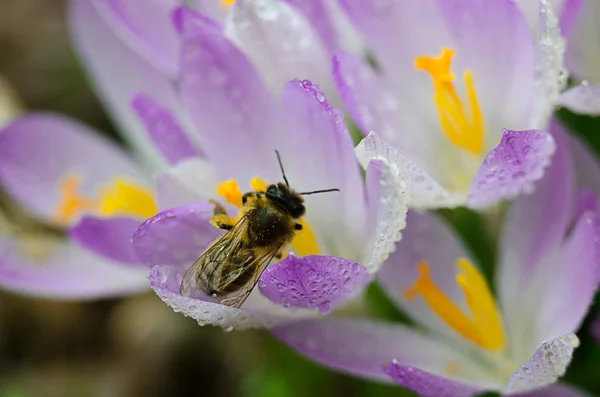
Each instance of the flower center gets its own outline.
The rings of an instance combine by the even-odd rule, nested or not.
[[[223,8],[228,9],[234,4],[236,0],[219,0]]]
[[[302,230],[296,231],[291,244],[292,250],[301,256],[314,255],[319,254],[320,250],[313,230],[304,218],[297,221],[302,225]],[[217,194],[225,198],[225,200],[239,209],[242,209],[242,193],[236,180],[231,179],[227,181],[220,183],[217,189]],[[268,186],[261,178],[255,177],[249,182],[254,191],[266,192]],[[231,224],[235,223],[237,217],[229,218]]]
[[[98,197],[90,197],[79,192],[81,178],[78,174],[70,173],[60,181],[61,199],[54,217],[55,222],[62,225],[67,225],[71,223],[78,217],[84,214],[92,214],[102,216],[130,215],[142,218],[148,218],[158,213],[158,207],[151,192],[147,189],[125,179],[117,178],[102,188]]]
[[[466,105],[455,90],[454,83],[455,75],[450,72],[454,50],[444,48],[440,57],[419,56],[415,60],[415,67],[430,74],[433,80],[434,90],[434,99],[439,115],[440,122],[445,133],[452,143],[461,148],[465,149],[474,154],[480,155],[483,149],[484,139],[484,122],[475,87],[474,80],[471,70],[465,70],[464,79],[466,90]]]
[[[428,264],[424,261],[418,264],[419,278],[404,293],[406,299],[411,300],[420,294],[431,310],[435,312],[447,325],[466,339],[481,348],[492,351],[504,350],[506,344],[502,319],[495,300],[484,277],[472,263],[465,259],[458,259],[456,264],[460,272],[456,277],[456,282],[465,295],[467,304],[470,310],[470,315],[463,312],[432,280]]]

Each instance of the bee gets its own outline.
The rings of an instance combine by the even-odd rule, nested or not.
[[[216,201],[211,201],[215,206],[211,223],[226,231],[224,235],[214,241],[185,273],[180,286],[180,293],[185,296],[191,296],[196,291],[201,291],[215,299],[220,304],[239,308],[245,301],[257,283],[261,275],[274,258],[281,259],[283,252],[292,241],[297,231],[302,230],[302,225],[297,221],[307,213],[302,195],[339,191],[337,188],[298,193],[290,188],[279,153],[276,149],[277,158],[284,182],[269,185],[265,191],[245,192],[242,197],[242,207],[237,221],[233,225],[227,216],[226,209]]]

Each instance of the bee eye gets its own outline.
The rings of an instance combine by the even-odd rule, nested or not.
[[[274,185],[269,185],[267,189],[267,193],[274,194],[278,190],[276,186]]]

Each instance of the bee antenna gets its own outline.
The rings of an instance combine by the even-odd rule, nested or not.
[[[282,162],[279,151],[277,150],[275,150],[275,151],[278,161],[281,171],[283,178],[287,186],[289,187],[289,183],[285,174],[284,168]]]
[[[339,191],[341,190],[337,188],[334,188],[330,189],[318,190],[306,192],[297,193],[303,195],[308,195],[322,193],[337,191]]]

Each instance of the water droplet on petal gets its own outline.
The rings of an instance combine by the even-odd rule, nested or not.
[[[318,304],[317,309],[320,314],[326,314],[330,312],[331,310],[331,302],[328,300],[326,300]]]

